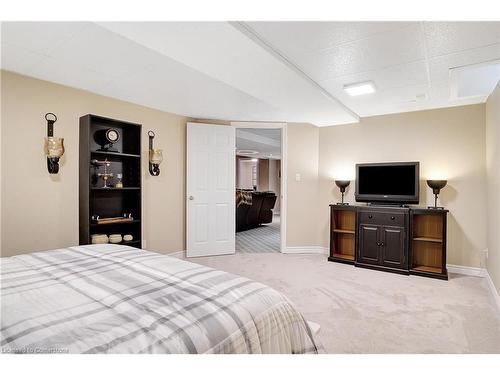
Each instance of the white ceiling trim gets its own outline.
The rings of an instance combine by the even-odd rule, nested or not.
[[[336,104],[339,105],[354,118],[356,122],[359,122],[360,118],[358,114],[348,107],[324,88],[317,82],[314,80],[276,48],[267,42],[250,26],[244,22],[240,21],[228,22],[242,33],[256,42],[269,52],[279,59],[323,94],[327,98]]]

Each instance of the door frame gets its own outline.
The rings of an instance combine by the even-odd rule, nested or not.
[[[282,253],[286,253],[286,234],[287,200],[287,127],[287,123],[281,122],[253,122],[235,121],[230,123],[234,128],[263,129],[281,129],[281,183],[280,190],[281,188],[280,205],[280,244],[281,242],[280,251]],[[236,190],[236,170],[235,173],[235,178],[234,187]]]

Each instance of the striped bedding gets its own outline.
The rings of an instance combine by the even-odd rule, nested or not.
[[[264,285],[238,276],[164,255],[120,245],[90,245],[40,252],[1,259],[1,353],[317,353],[318,349],[307,323],[284,296]]]

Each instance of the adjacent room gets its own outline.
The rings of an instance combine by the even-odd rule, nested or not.
[[[236,252],[248,253],[257,252],[281,252],[281,228],[280,212],[281,190],[281,129],[257,128],[236,128]]]
[[[500,354],[500,83],[500,21],[221,21],[96,22],[8,21],[1,22],[1,348],[3,353],[314,354]]]

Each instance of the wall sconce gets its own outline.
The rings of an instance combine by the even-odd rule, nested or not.
[[[60,157],[64,154],[64,138],[54,137],[54,124],[57,120],[57,116],[53,113],[48,113],[44,115],[47,122],[47,136],[45,139],[44,149],[47,159],[47,167],[50,174],[57,174],[59,170],[59,161]]]
[[[152,130],[148,132],[149,140],[149,171],[152,176],[157,176],[161,173],[160,172],[159,166],[163,159],[162,153],[162,149],[155,149],[153,146],[153,140],[155,136],[155,134]]]

